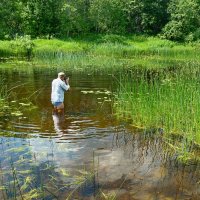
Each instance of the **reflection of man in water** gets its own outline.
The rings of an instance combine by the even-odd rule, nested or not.
[[[54,112],[63,112],[64,110],[64,103],[63,105],[64,99],[64,92],[68,90],[69,90],[70,86],[69,85],[69,78],[66,78],[66,77],[64,72],[60,72],[59,74],[58,72],[58,78],[53,80],[52,83],[52,84],[51,101],[54,106]]]
[[[64,113],[60,113],[54,112],[52,116],[54,124],[54,128],[57,134],[62,134],[63,133],[62,126],[65,120],[65,118]]]

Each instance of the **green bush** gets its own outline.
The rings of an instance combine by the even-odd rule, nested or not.
[[[22,54],[22,55],[24,54],[28,59],[29,61],[30,59],[33,51],[33,47],[35,46],[32,40],[31,39],[30,35],[20,36],[16,35],[15,39],[11,42],[11,47],[14,48],[17,54]]]

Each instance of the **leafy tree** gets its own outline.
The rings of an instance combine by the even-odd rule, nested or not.
[[[64,35],[74,34],[78,34],[84,32],[88,32],[86,31],[90,30],[90,22],[88,14],[89,12],[90,1],[88,0],[78,0],[74,1],[63,1],[62,7],[60,11],[61,29],[61,33]]]
[[[0,38],[4,38],[7,34],[8,35],[12,37],[17,33],[21,33],[22,31],[22,26],[21,28],[22,20],[21,16],[22,8],[22,2],[19,0],[1,0],[0,3],[0,25]]]
[[[90,17],[93,24],[95,31],[100,32],[105,32],[120,33],[124,33],[127,25],[127,19],[125,9],[126,4],[126,0],[93,0],[91,1],[90,10]]]
[[[188,38],[190,40],[196,39],[200,38],[200,34],[197,34],[200,32],[198,28],[200,27],[200,1],[198,0],[171,0],[168,10],[170,14],[170,20],[164,28],[163,31],[163,36],[168,39],[173,40],[177,40],[182,41]]]
[[[128,0],[127,3],[127,13],[128,15],[129,27],[127,27],[128,32],[140,33],[155,34],[159,33],[159,32],[168,21],[167,22],[168,19],[167,8],[169,0],[153,0],[155,1],[149,0]]]
[[[0,39],[5,38],[6,35],[13,39],[16,34],[20,36],[26,35],[30,35],[33,37],[50,36],[52,35],[58,37],[90,32],[97,33],[115,33],[119,34],[123,33],[154,34],[158,34],[162,31],[162,36],[168,39],[181,41],[185,40],[190,41],[200,39],[200,0],[116,0],[35,0],[0,0]]]
[[[24,33],[30,35],[34,36],[51,35],[55,35],[59,33],[60,29],[59,8],[61,8],[62,2],[62,0],[24,0],[23,3],[23,12],[21,13],[23,20],[23,29]]]
[[[12,48],[13,48],[17,51],[15,52],[19,51],[23,54],[25,54],[28,60],[30,60],[32,53],[34,45],[33,41],[32,41],[30,36],[29,35],[21,36],[16,35],[14,39],[11,44]]]

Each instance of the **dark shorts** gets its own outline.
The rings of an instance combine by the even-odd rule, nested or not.
[[[53,105],[57,107],[58,106],[62,104],[62,102],[52,102]]]

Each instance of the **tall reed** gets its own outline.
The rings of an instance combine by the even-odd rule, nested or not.
[[[127,73],[121,75],[119,90],[118,90],[115,101],[115,111],[117,116],[121,119],[123,118],[131,120],[133,125],[146,129],[158,128],[164,130],[165,135],[176,134],[182,137],[184,144],[188,149],[191,144],[200,144],[200,92],[200,84],[199,80],[200,68],[195,68],[183,68],[179,70],[170,71],[162,70],[140,70],[130,71]]]

